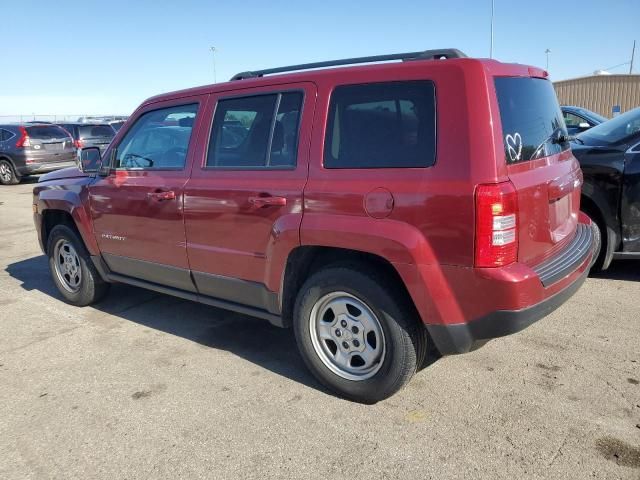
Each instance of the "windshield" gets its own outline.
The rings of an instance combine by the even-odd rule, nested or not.
[[[593,120],[597,123],[602,123],[608,120],[607,118],[595,112],[589,110],[583,109],[577,109],[578,112],[589,119]]]
[[[495,83],[502,126],[504,147],[507,163],[514,163],[546,157],[568,149],[567,132],[562,113],[559,106],[553,86],[548,80],[536,78],[520,77],[497,77]]]
[[[594,139],[607,144],[612,144],[617,143],[627,138],[640,131],[640,107],[624,113],[612,119],[598,125],[578,135],[578,138]]]

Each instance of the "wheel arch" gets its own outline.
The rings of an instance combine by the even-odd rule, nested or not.
[[[420,318],[412,297],[401,274],[389,260],[375,253],[359,250],[328,246],[320,246],[304,245],[293,249],[288,256],[282,279],[280,301],[283,326],[287,327],[291,326],[295,301],[300,289],[306,280],[316,272],[331,265],[341,265],[363,270],[374,269],[382,274],[395,286],[397,294],[402,295],[404,299],[408,301],[416,313],[416,318]]]
[[[606,252],[602,264],[602,269],[606,269],[610,264],[613,258],[613,253],[619,248],[620,237],[617,232],[617,228],[607,216],[601,202],[587,195],[581,194],[581,210],[587,214],[598,226],[600,230],[602,245]]]
[[[50,190],[40,191],[37,198],[37,207],[38,213],[41,217],[40,222],[40,238],[43,248],[46,252],[48,236],[54,226],[58,224],[64,224],[73,228],[79,235],[85,246],[91,255],[96,255],[100,252],[94,235],[88,211],[78,192],[69,190]]]

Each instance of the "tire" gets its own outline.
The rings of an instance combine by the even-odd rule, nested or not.
[[[594,235],[594,251],[592,263],[590,269],[591,272],[596,273],[605,270],[609,262],[605,265],[607,258],[608,245],[607,236],[607,231],[603,223],[592,212],[583,210],[583,212],[591,219]]]
[[[358,402],[370,404],[386,399],[398,391],[410,380],[425,358],[427,343],[427,334],[406,294],[400,292],[378,271],[364,267],[350,266],[330,266],[312,275],[303,285],[296,299],[293,324],[298,347],[308,368],[321,383],[340,396]]]
[[[49,259],[49,266],[54,283],[64,298],[66,302],[76,306],[86,306],[97,302],[105,296],[111,286],[101,278],[94,265],[87,250],[75,231],[66,225],[56,225],[50,233],[47,244],[47,251]]]
[[[9,160],[4,159],[0,159],[0,184],[5,185],[15,185],[20,183],[20,177],[15,170],[12,164]]]
[[[594,235],[594,243],[593,256],[592,261],[590,267],[593,271],[601,271],[604,260],[604,256],[607,250],[602,248],[602,233],[599,227],[596,222],[592,220],[592,228]]]

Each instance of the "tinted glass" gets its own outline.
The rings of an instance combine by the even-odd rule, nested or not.
[[[298,92],[282,93],[220,100],[216,108],[207,159],[207,166],[218,168],[285,168],[295,166],[296,162],[299,124],[303,95]]]
[[[619,142],[640,132],[640,108],[636,108],[598,125],[583,133],[578,137],[583,138],[591,138],[603,143],[610,144]]]
[[[13,137],[14,135],[13,133],[7,130],[1,129],[0,130],[0,141],[5,141]]]
[[[500,77],[495,79],[495,83],[503,131],[503,139],[506,159],[508,163],[513,163],[541,158],[566,150],[570,148],[568,140],[557,144],[558,135],[567,135],[562,113],[559,106],[556,95],[551,82],[543,79],[533,78]]]
[[[563,113],[565,124],[568,127],[578,127],[580,123],[584,123],[587,121],[571,113],[565,112]]]
[[[112,138],[115,134],[114,130],[108,125],[84,125],[79,127],[79,137],[82,138],[107,137]]]
[[[36,126],[26,127],[28,135],[31,139],[44,140],[68,138],[70,134],[63,129],[57,126],[53,125],[48,126]]]
[[[429,81],[415,81],[346,86],[336,88],[331,99],[324,156],[324,167],[329,168],[400,168],[427,167],[433,165],[435,161],[436,116],[435,111],[435,91],[433,83]]]
[[[76,135],[74,130],[75,130],[73,125],[69,124],[64,124],[60,126],[65,129],[71,136],[75,138],[75,134]]]
[[[190,104],[151,111],[142,115],[125,135],[117,148],[114,168],[133,169],[175,169],[184,167],[193,125],[198,108],[198,104]]]
[[[122,126],[124,125],[124,121],[120,122],[113,122],[110,124],[113,129],[115,132],[119,131]]]

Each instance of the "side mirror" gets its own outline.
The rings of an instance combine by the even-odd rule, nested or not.
[[[85,173],[96,173],[100,169],[102,161],[100,152],[99,148],[95,147],[86,147],[78,150],[78,166],[81,171]]]
[[[579,128],[583,130],[587,130],[587,129],[591,128],[590,124],[586,122],[580,122],[578,126]]]

